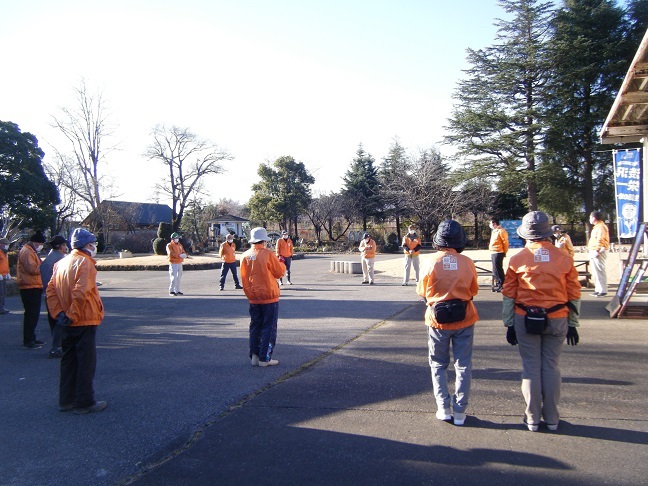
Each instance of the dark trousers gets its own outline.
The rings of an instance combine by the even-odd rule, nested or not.
[[[63,353],[60,368],[59,405],[72,405],[77,408],[86,408],[95,404],[93,384],[96,366],[96,332],[97,326],[75,326],[64,328],[62,344]]]
[[[249,311],[251,318],[249,330],[249,337],[250,357],[254,354],[258,355],[260,361],[266,362],[270,361],[276,342],[277,333],[278,311],[278,302],[267,304],[250,304]]]
[[[492,266],[492,270],[494,282],[494,289],[501,289],[504,282],[504,278],[505,276],[503,268],[504,253],[492,253],[491,256]]]
[[[47,305],[47,301],[45,301],[45,305],[47,312],[48,321],[50,329],[52,336],[52,349],[57,349],[62,347],[62,338],[63,328],[57,325],[57,319],[52,317],[49,312],[48,306]]]
[[[227,263],[223,262],[221,267],[220,284],[220,288],[224,288],[227,273],[231,270],[231,271],[236,288],[240,286],[237,274],[236,262]]]
[[[33,288],[29,289],[21,289],[20,294],[24,309],[23,330],[23,344],[26,345],[36,340],[35,330],[37,326],[39,316],[41,308],[42,296],[43,288]]]
[[[284,262],[286,269],[286,273],[287,281],[291,282],[291,267],[292,257],[284,257]]]

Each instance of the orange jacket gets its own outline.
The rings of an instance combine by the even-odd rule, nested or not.
[[[166,247],[168,258],[170,263],[174,264],[183,263],[183,258],[180,257],[181,254],[186,253],[181,243],[176,243],[171,241]]]
[[[508,252],[509,246],[508,234],[506,230],[500,226],[498,226],[492,230],[491,237],[489,245],[489,251],[497,253],[502,253],[506,254]]]
[[[427,307],[425,318],[426,325],[444,330],[454,330],[468,327],[474,324],[478,319],[478,314],[472,299],[477,294],[479,289],[475,265],[469,257],[459,254],[453,249],[445,249],[433,254],[429,263],[422,273],[422,277],[417,285],[417,294],[426,299]],[[459,322],[442,324],[438,323],[434,317],[433,305],[438,302],[452,299],[460,299],[467,302],[465,319]]]
[[[98,326],[104,318],[104,310],[96,282],[97,271],[95,266],[96,261],[86,253],[78,249],[74,249],[71,253],[55,264],[53,275],[46,289],[47,306],[51,317],[56,318],[60,312],[64,312],[72,322],[69,326]]]
[[[9,264],[7,256],[2,249],[1,251],[0,249],[0,278],[10,273]]]
[[[293,242],[289,237],[288,239],[280,238],[276,244],[276,255],[281,256],[285,258],[289,258],[293,256]]]
[[[597,221],[593,227],[588,244],[588,249],[594,251],[598,251],[602,249],[609,250],[610,244],[609,236],[609,232],[608,228],[603,221]]]
[[[255,244],[241,256],[241,280],[244,291],[251,304],[265,304],[277,302],[280,296],[280,291],[277,279],[282,277],[286,270],[285,266],[271,250],[265,248],[265,242]]]
[[[418,256],[420,252],[420,247],[418,251],[412,251],[418,246],[420,246],[421,241],[416,233],[413,235],[406,235],[403,239],[402,246],[405,254],[410,254],[413,256]]]
[[[236,246],[234,242],[230,243],[226,241],[220,245],[219,251],[219,255],[225,263],[234,263],[236,260],[236,256],[235,252],[236,250]]]
[[[31,244],[25,244],[21,249],[19,253],[17,267],[17,282],[20,289],[43,288],[40,272],[41,259]]]
[[[374,240],[370,238],[368,242],[364,239],[360,242],[359,250],[364,258],[374,258],[376,251],[376,244]]]
[[[570,237],[567,233],[563,233],[560,237],[556,239],[555,244],[557,248],[558,248],[566,254],[573,258],[575,253],[572,242]]]
[[[517,304],[547,308],[573,300],[581,299],[581,287],[573,259],[568,256],[548,241],[529,241],[523,250],[511,257],[506,274],[502,292],[504,296],[514,299]],[[568,316],[569,310],[566,306],[548,315],[552,318]],[[516,306],[515,310],[517,314],[524,315],[525,311]]]

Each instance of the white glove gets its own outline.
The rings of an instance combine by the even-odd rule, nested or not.
[[[187,255],[184,253],[183,253],[179,256],[183,259],[185,259]]]

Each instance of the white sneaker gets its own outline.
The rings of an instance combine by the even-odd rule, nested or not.
[[[258,366],[262,367],[273,366],[280,364],[278,360],[271,359],[271,360],[267,362],[259,361]]]
[[[455,412],[454,414],[454,418],[453,422],[455,426],[460,426],[464,425],[466,417],[466,413]]]
[[[258,355],[254,354],[253,354],[251,358],[251,365],[254,366],[259,366],[259,359]]]
[[[533,432],[537,432],[539,428],[540,427],[536,424],[526,424],[529,431]]]
[[[439,420],[448,421],[452,419],[451,413],[450,412],[450,408],[439,408],[436,413],[436,418]]]

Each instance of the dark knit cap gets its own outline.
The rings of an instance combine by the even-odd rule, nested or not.
[[[31,242],[38,243],[45,243],[45,238],[43,234],[39,231],[38,231],[30,237],[29,241]]]
[[[433,238],[433,242],[436,247],[443,248],[463,249],[466,244],[466,235],[461,225],[456,220],[447,220],[440,223],[438,229]]]

